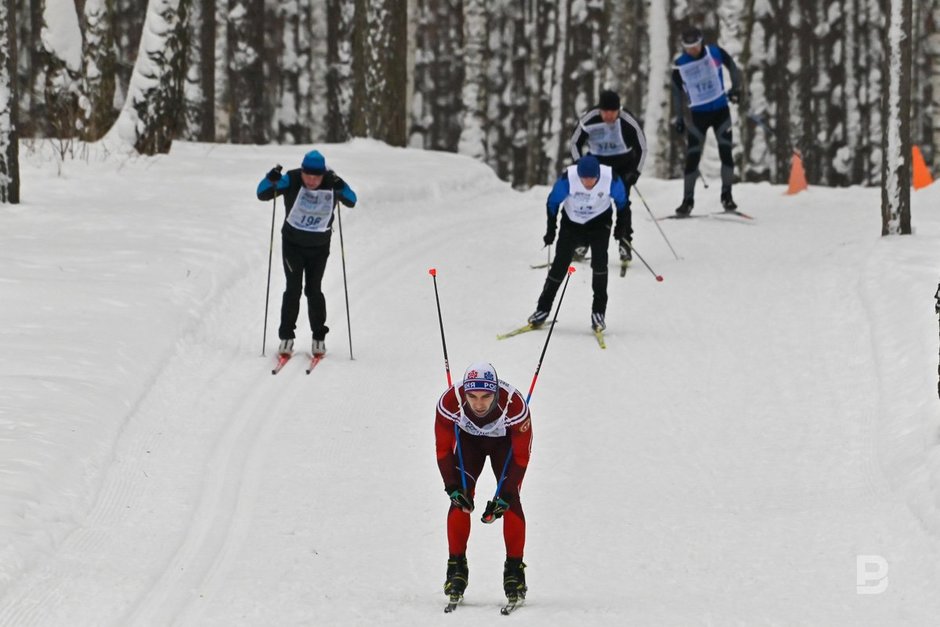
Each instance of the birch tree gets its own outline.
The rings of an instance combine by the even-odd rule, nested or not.
[[[0,29],[0,203],[18,204],[20,200],[18,152],[16,62],[16,35],[15,4],[14,0],[0,0],[0,24],[6,27]]]
[[[910,211],[911,144],[910,140],[911,76],[911,34],[912,0],[890,0],[885,48],[888,52],[885,66],[886,88],[884,98],[884,123],[882,133],[882,235],[895,233],[911,234]]]
[[[462,110],[461,131],[457,152],[482,160],[486,159],[485,130],[486,92],[484,66],[485,60],[484,54],[487,46],[486,31],[486,0],[465,0],[463,20],[464,24],[464,59],[465,69],[462,93]]]
[[[189,0],[150,0],[147,11],[138,55],[128,90],[128,96],[115,126],[120,138],[143,154],[168,153],[173,139],[179,131],[184,115],[182,91],[184,78],[185,55],[182,48],[185,34],[185,13]]]

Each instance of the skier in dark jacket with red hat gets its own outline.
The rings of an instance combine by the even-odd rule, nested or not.
[[[357,203],[357,196],[345,181],[326,165],[325,159],[319,151],[313,150],[304,155],[301,167],[282,174],[280,166],[270,170],[257,187],[257,198],[262,201],[271,200],[277,195],[284,196],[285,218],[282,228],[282,258],[286,280],[281,309],[278,352],[282,355],[292,354],[301,294],[306,293],[308,304],[308,315],[312,336],[312,354],[317,355],[326,354],[325,335],[329,330],[326,324],[326,302],[320,286],[329,254],[333,220],[338,202],[352,208]]]
[[[438,464],[445,490],[451,502],[447,518],[449,557],[444,590],[454,604],[462,598],[468,582],[466,552],[470,531],[470,514],[474,509],[475,488],[487,456],[498,480],[506,472],[494,500],[488,502],[482,517],[483,523],[491,523],[502,517],[506,557],[504,565],[504,591],[511,604],[524,598],[526,591],[523,558],[526,525],[520,498],[521,484],[529,462],[532,433],[531,418],[526,401],[514,387],[499,379],[492,365],[484,361],[470,365],[465,373],[463,382],[449,387],[438,400],[435,423],[435,437]]]

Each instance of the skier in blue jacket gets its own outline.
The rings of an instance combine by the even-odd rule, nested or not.
[[[539,327],[547,320],[553,301],[570,265],[576,246],[590,245],[593,295],[591,324],[593,329],[603,331],[606,327],[605,317],[608,298],[608,248],[614,212],[610,205],[615,206],[617,222],[612,235],[618,241],[625,238],[628,225],[626,213],[629,202],[624,182],[615,175],[610,167],[601,165],[594,155],[586,155],[564,171],[554,185],[547,200],[547,229],[543,241],[546,246],[554,243],[557,227],[557,215],[561,209],[561,228],[555,255],[538,301],[536,310],[527,320],[534,327]]]
[[[684,195],[682,203],[676,210],[677,217],[687,217],[694,206],[694,191],[706,132],[711,127],[717,139],[721,166],[721,204],[725,211],[732,211],[738,208],[731,195],[734,166],[732,151],[732,133],[729,101],[736,104],[740,96],[741,86],[741,75],[733,60],[725,50],[715,44],[703,45],[703,35],[701,30],[693,27],[682,32],[681,41],[684,52],[676,58],[672,74],[674,110],[678,113],[673,121],[676,131],[681,134],[687,131],[687,151],[684,172]],[[682,112],[683,102],[688,102],[692,122],[687,128]],[[731,89],[726,94],[722,66],[727,67],[731,80]]]
[[[277,195],[284,196],[285,218],[282,228],[282,258],[286,281],[286,286],[283,294],[279,330],[279,355],[292,354],[302,292],[307,296],[309,322],[312,333],[312,354],[317,355],[326,354],[325,337],[329,329],[326,325],[326,302],[320,286],[329,254],[333,220],[338,202],[352,208],[357,203],[357,195],[333,170],[327,168],[325,159],[319,151],[313,150],[304,155],[301,167],[282,174],[279,166],[269,171],[257,186],[257,198],[262,201],[271,200]]]

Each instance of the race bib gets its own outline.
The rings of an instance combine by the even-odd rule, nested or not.
[[[695,61],[678,66],[686,91],[689,95],[691,108],[719,99],[724,93],[720,79],[719,70],[712,56],[707,52],[703,58]]]
[[[589,136],[588,140],[590,153],[599,156],[607,156],[620,155],[629,152],[621,134],[620,120],[619,118],[612,124],[603,123],[586,126],[585,129]]]
[[[299,230],[311,232],[325,232],[329,229],[330,221],[333,210],[333,190],[312,190],[304,187],[299,192],[286,220],[288,224]]]

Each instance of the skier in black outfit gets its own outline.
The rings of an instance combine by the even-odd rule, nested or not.
[[[681,134],[687,131],[687,152],[684,173],[684,194],[682,203],[676,210],[677,217],[687,217],[694,206],[694,191],[706,133],[709,128],[713,129],[717,140],[721,166],[721,204],[725,211],[733,211],[738,208],[731,195],[734,166],[732,151],[732,135],[729,102],[737,103],[740,96],[741,75],[731,56],[717,44],[703,45],[703,34],[699,28],[689,28],[681,34],[681,43],[684,51],[675,61],[672,74],[674,110],[678,113],[673,121],[676,131]],[[728,68],[732,84],[729,92],[725,93],[722,65]],[[691,115],[691,124],[687,130],[681,107],[687,100]]]
[[[637,182],[644,163],[647,149],[646,138],[641,126],[633,114],[622,108],[619,95],[615,91],[606,90],[601,92],[597,106],[582,115],[570,140],[570,150],[573,161],[577,162],[585,153],[596,157],[600,164],[611,167],[615,175],[620,178],[627,190]],[[631,209],[628,204],[625,209],[624,237],[618,241],[621,260],[626,261],[632,259],[631,247],[626,243],[632,243],[633,234]],[[575,252],[576,258],[583,258],[588,247],[578,247]]]
[[[325,337],[329,330],[326,324],[326,302],[320,286],[329,254],[333,220],[337,201],[351,208],[357,203],[357,196],[344,180],[326,166],[325,158],[314,149],[304,156],[301,167],[282,174],[279,167],[270,170],[257,187],[257,199],[264,201],[271,200],[277,195],[284,196],[285,218],[282,228],[282,258],[286,281],[281,310],[278,353],[284,355],[292,354],[301,293],[307,296],[309,321],[312,334],[312,354],[317,355],[326,354]]]

